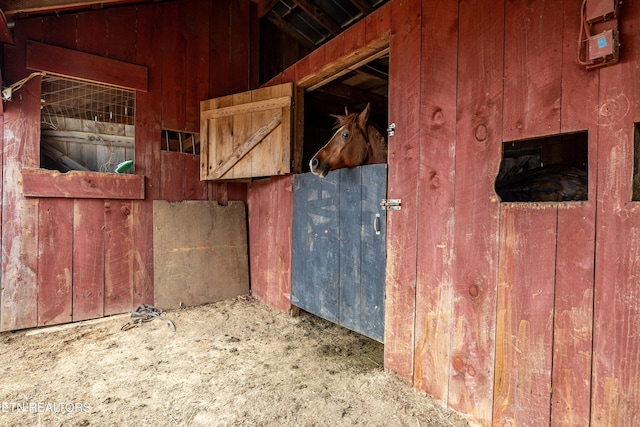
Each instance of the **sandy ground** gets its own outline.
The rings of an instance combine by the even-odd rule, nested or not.
[[[47,329],[0,333],[0,426],[392,426],[467,426],[466,422],[456,414],[441,407],[427,396],[421,395],[383,368],[383,345],[305,313],[295,318],[276,312],[247,296],[204,306],[165,312],[178,329],[173,333],[167,324],[157,319],[126,331],[120,330],[130,319],[123,316],[53,332]]]

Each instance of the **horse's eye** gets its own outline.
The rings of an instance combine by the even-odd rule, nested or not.
[[[345,139],[347,139],[349,137],[349,133],[347,132],[343,132],[342,134],[342,138]]]

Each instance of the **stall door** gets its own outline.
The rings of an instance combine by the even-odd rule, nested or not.
[[[386,265],[386,213],[380,208],[380,201],[386,197],[387,179],[387,167],[383,164],[331,171],[326,178],[320,178],[309,173],[295,176],[293,185],[292,274],[292,303],[299,308],[382,342],[384,329],[384,292]]]

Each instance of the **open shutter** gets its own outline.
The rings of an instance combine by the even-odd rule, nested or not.
[[[201,180],[234,180],[285,174],[295,172],[293,165],[298,163],[294,147],[302,144],[294,144],[294,128],[297,121],[293,113],[295,89],[293,83],[279,85],[212,99],[201,102]]]

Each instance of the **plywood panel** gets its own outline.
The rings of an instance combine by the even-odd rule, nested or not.
[[[73,321],[79,321],[104,316],[104,283],[105,261],[105,238],[104,234],[105,220],[105,204],[104,200],[84,199],[77,199],[74,203],[73,238]]]
[[[479,423],[491,424],[492,412],[498,246],[498,226],[499,204],[493,188],[493,183],[500,164],[502,136],[502,94],[504,29],[503,25],[504,3],[488,0],[460,3],[459,12],[457,131],[456,158],[454,230],[453,316],[455,327],[450,346],[452,367],[449,382],[449,405]]]
[[[171,203],[164,201],[154,201],[154,224],[155,304],[163,308],[178,308],[181,303],[188,306],[208,303],[249,293],[249,272],[247,252],[246,212],[243,202],[231,202],[226,206],[220,206],[216,202],[190,201],[178,203]]]
[[[496,333],[494,408],[493,422],[497,425],[516,425],[522,420],[531,425],[550,425],[552,347],[554,311],[557,222],[557,208],[551,206],[540,209],[522,204],[503,204],[500,213],[500,241]]]
[[[73,234],[73,200],[57,199],[44,199],[39,202],[38,231],[38,276],[37,280],[38,292],[38,325],[51,325],[70,322],[72,318],[72,276]]]
[[[505,24],[504,105],[504,140],[513,140],[558,133],[560,126],[560,106],[562,62],[562,40],[558,32],[563,26],[563,14],[558,12],[558,4],[554,2],[505,2]]]
[[[420,92],[415,90],[420,86],[420,73],[415,71],[421,69],[421,28],[420,24],[421,14],[420,1],[415,0],[402,3],[393,2],[391,6],[392,22],[390,45],[389,96],[389,121],[397,123],[395,135],[389,139],[388,198],[402,199],[402,210],[390,213],[387,218],[387,272],[385,314],[385,367],[397,372],[403,379],[409,382],[413,380],[413,363],[417,236],[417,195],[420,119]]]
[[[419,185],[418,230],[416,301],[416,313],[414,386],[441,401],[446,402],[448,398],[448,379],[451,366],[449,355],[450,335],[453,329],[452,316],[453,281],[453,222],[455,171],[456,79],[457,53],[447,47],[452,43],[457,44],[458,31],[457,20],[458,5],[454,2],[444,3],[435,0],[423,2],[422,39],[422,57],[430,59],[423,64],[422,71],[421,121]]]

